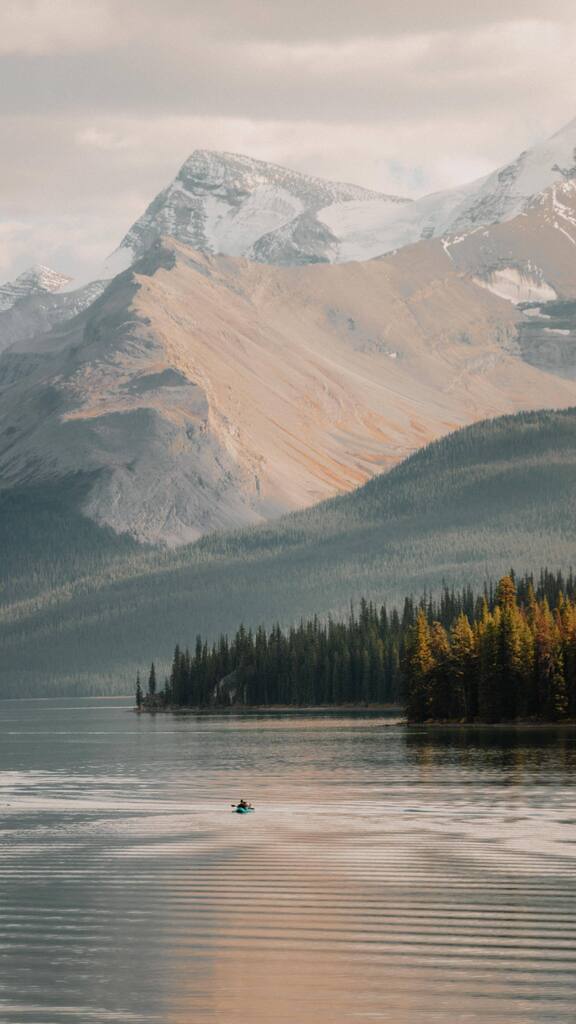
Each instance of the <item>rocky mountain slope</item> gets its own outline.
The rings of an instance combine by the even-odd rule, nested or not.
[[[91,475],[92,483],[82,507],[94,521],[147,542],[184,543],[212,530],[258,522],[354,488],[437,436],[484,417],[544,404],[557,407],[576,404],[576,382],[525,362],[517,350],[517,308],[460,272],[439,241],[425,242],[398,254],[364,264],[275,267],[232,258],[204,256],[167,239],[153,248],[133,269],[118,276],[85,312],[49,333],[15,345],[0,360],[0,478],[4,489],[64,479],[80,471]]]
[[[444,240],[445,251],[458,268],[474,277],[478,282],[514,304],[535,303],[571,297],[576,293],[576,178],[553,184],[530,200],[523,213],[507,221],[476,229],[460,236],[447,236]]]
[[[477,587],[514,566],[519,572],[575,566],[574,508],[576,500],[576,409],[559,412],[526,413],[473,425],[417,452],[388,474],[378,476],[354,492],[264,526],[210,537],[172,552],[142,548],[70,512],[70,501],[89,481],[79,478],[57,488],[27,488],[0,496],[0,576],[6,582],[0,594],[1,694],[61,691],[127,692],[132,686],[137,668],[144,672],[152,659],[161,657],[167,667],[175,642],[193,645],[197,632],[213,637],[244,624],[297,622],[302,615],[341,613],[362,596],[397,603],[408,593],[467,583]]]
[[[551,186],[532,199],[524,212],[513,219],[452,238],[445,238],[442,245],[455,266],[471,276],[478,284],[514,304],[523,313],[518,322],[517,349],[524,359],[534,365],[573,379],[576,375],[576,225],[576,179],[566,179]]]

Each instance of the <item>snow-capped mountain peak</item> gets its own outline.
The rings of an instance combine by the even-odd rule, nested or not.
[[[276,186],[296,195],[307,205],[311,202],[340,202],[366,198],[399,201],[398,197],[390,196],[352,184],[333,181],[309,175],[269,162],[230,152],[198,149],[194,151],[181,168],[174,183],[180,183],[189,190],[222,189],[229,188],[235,191],[251,191],[261,186]]]
[[[548,139],[523,152],[513,161],[468,187],[466,196],[461,208],[457,210],[457,217],[451,225],[452,230],[458,232],[472,229],[478,226],[508,220],[523,212],[536,196],[556,183],[576,177],[576,118]]]
[[[337,260],[366,259],[380,255],[427,238],[447,236],[461,237],[476,229],[511,220],[528,209],[537,197],[556,184],[576,179],[576,118],[550,138],[521,153],[515,159],[486,176],[469,184],[423,197],[407,206],[369,209],[363,203],[354,219],[345,224],[335,223],[332,211],[321,212],[320,217],[339,238]]]
[[[576,179],[576,118],[550,138],[522,152],[517,158],[477,181],[412,201],[352,185],[311,176],[268,162],[232,153],[198,149],[184,163],[172,183],[155,198],[143,215],[135,222],[105,268],[108,278],[128,267],[162,236],[169,236],[204,253],[247,257],[258,262],[284,265],[317,262],[341,262],[370,259],[424,239],[447,236],[463,236],[475,229],[506,221],[526,211],[536,197],[555,184]]]
[[[329,262],[333,260],[338,240],[317,216],[320,210],[352,202],[369,203],[384,207],[402,205],[411,201],[349,184],[321,179],[271,163],[232,153],[199,149],[193,152],[183,165],[172,183],[155,198],[141,218],[134,224],[109,262],[107,274],[123,269],[144,253],[154,241],[166,234],[196,249],[210,254],[243,255],[262,262],[284,263]]]
[[[58,292],[71,282],[71,278],[43,265],[36,265],[21,273],[14,281],[0,285],[0,312],[8,310],[20,299],[34,294]]]

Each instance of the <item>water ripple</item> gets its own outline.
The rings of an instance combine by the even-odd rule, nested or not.
[[[576,999],[576,732],[505,732],[412,731],[374,715],[205,717],[183,720],[137,718],[117,703],[11,702],[0,736],[0,1018],[4,1024],[60,1024],[71,1021],[164,1024],[277,1024],[343,1024],[348,1020],[396,1024],[565,1024],[573,1024]],[[257,802],[257,814],[244,818],[230,813],[230,804],[240,794]],[[48,709],[57,729],[45,730]]]

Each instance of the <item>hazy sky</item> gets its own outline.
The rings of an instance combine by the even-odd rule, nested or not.
[[[417,195],[478,177],[576,116],[576,4],[570,0],[377,0],[0,0],[0,103],[1,137],[0,281],[36,261],[66,271],[83,273],[114,249],[126,229],[194,148],[217,148],[241,152],[319,174],[401,194]]]

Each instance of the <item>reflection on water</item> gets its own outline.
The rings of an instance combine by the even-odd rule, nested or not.
[[[186,718],[134,716],[117,701],[6,702],[0,705],[0,1016],[3,1024],[107,1021],[200,1024],[390,1022],[394,1024],[451,1024],[458,1022],[574,1023],[576,996],[576,729],[409,729],[377,714],[315,715],[283,714]],[[232,814],[228,805],[241,795],[254,800],[258,813],[245,817]]]

